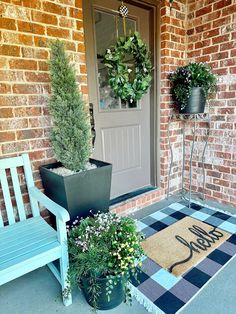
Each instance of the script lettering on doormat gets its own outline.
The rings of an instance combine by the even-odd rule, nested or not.
[[[207,251],[209,247],[210,249],[212,245],[213,244],[225,235],[216,228],[217,227],[213,227],[213,229],[208,232],[203,229],[200,226],[194,225],[192,227],[188,228],[189,231],[197,236],[196,242],[192,241],[189,242],[182,237],[178,235],[175,236],[176,240],[178,240],[178,241],[189,249],[189,256],[185,259],[181,261],[179,261],[173,264],[168,270],[172,272],[174,268],[178,265],[185,263],[192,259],[194,252],[199,254],[202,251]]]
[[[142,242],[142,246],[146,255],[158,264],[176,276],[180,276],[201,261],[229,238],[231,234],[213,226],[191,217],[185,217],[180,220],[149,237]]]

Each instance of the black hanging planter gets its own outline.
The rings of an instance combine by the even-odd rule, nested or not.
[[[187,104],[184,109],[180,109],[179,112],[182,114],[191,114],[204,113],[205,107],[206,99],[204,91],[202,87],[193,87],[191,91],[191,94],[188,100]]]
[[[118,278],[117,280],[117,284],[113,285],[113,289],[111,291],[110,297],[110,301],[108,301],[108,298],[106,292],[107,283],[109,279],[109,278],[104,277],[106,278],[96,278],[96,284],[99,285],[99,295],[98,297],[96,306],[98,310],[109,310],[114,308],[121,304],[124,300],[125,299],[124,284],[124,280],[128,280],[123,277]],[[85,298],[89,305],[93,306],[93,304],[91,294],[91,284],[89,278],[83,278],[81,281],[81,288],[85,297]]]
[[[103,212],[108,211],[109,207],[110,197],[111,181],[112,165],[106,162],[90,159],[91,163],[95,164],[97,168],[66,176],[62,176],[50,170],[50,169],[62,166],[59,162],[42,166],[40,169],[41,176],[46,195],[51,199],[68,210],[71,222],[77,218],[75,217],[86,217],[90,215],[90,209],[95,213],[99,211]]]

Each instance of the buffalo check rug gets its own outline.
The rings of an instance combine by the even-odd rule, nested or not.
[[[132,279],[131,291],[132,295],[152,313],[175,313],[179,312],[201,291],[207,284],[236,254],[236,217],[214,209],[209,208],[196,204],[192,203],[190,209],[184,200],[183,202],[174,203],[163,209],[149,215],[138,221],[138,229],[143,232],[146,238],[147,238],[188,216],[208,224],[219,229],[229,233],[230,237],[202,260],[191,268],[181,276],[177,277],[172,274],[148,257],[144,257],[142,266],[140,269],[138,280]]]

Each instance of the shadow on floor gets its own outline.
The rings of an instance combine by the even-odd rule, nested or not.
[[[58,314],[60,313],[73,314],[77,313],[82,314],[91,314],[91,308],[85,300],[83,295],[78,291],[73,291],[73,304],[67,307],[64,306],[61,299],[60,290],[60,286],[59,284],[51,272],[47,267],[43,267],[8,283],[0,287],[0,314]],[[109,311],[98,311],[99,314],[123,314],[127,313],[132,314],[147,314],[146,309],[134,300],[132,307],[122,303],[119,307]]]

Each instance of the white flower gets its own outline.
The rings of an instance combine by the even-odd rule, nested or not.
[[[132,69],[129,69],[127,70],[129,74],[130,73],[132,72]]]
[[[107,49],[107,53],[110,54],[111,54],[111,50],[109,49]]]

